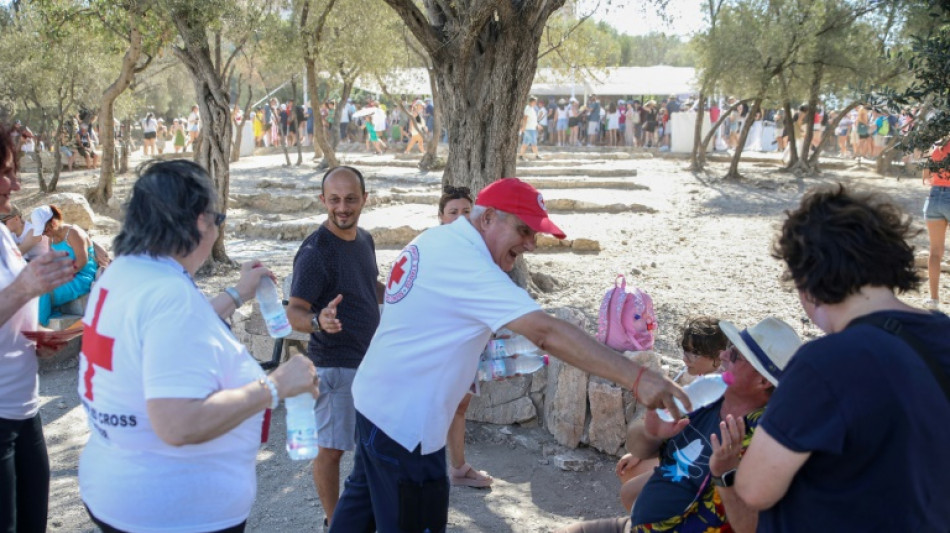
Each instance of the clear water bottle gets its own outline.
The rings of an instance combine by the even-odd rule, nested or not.
[[[285,398],[287,439],[286,448],[290,458],[294,460],[307,460],[312,459],[316,456],[318,451],[316,422],[314,413],[315,399],[310,393],[304,393],[296,396]]]
[[[269,276],[263,276],[256,290],[256,296],[262,316],[267,328],[269,335],[275,338],[280,338],[285,337],[291,333],[292,329],[287,318],[282,302],[278,296],[276,286]]]
[[[533,354],[540,355],[540,349],[525,337],[520,335],[513,334],[508,338],[497,338],[490,340],[485,350],[483,359],[495,359],[520,355]]]
[[[549,363],[548,356],[535,353],[527,353],[495,358],[488,358],[480,360],[477,375],[477,381],[485,381],[500,380],[518,375],[530,374],[540,369]]]
[[[727,387],[727,385],[720,374],[710,374],[696,379],[684,388],[689,398],[694,411],[711,404],[720,399],[723,395]],[[656,409],[658,417],[662,420],[669,422],[675,421],[667,409]],[[673,398],[681,413],[685,414],[686,410],[679,399]]]

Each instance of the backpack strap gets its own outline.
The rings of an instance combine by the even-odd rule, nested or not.
[[[878,315],[865,315],[852,320],[845,328],[861,324],[867,324],[883,330],[899,338],[912,348],[925,363],[945,394],[946,398],[950,401],[950,376],[945,372],[936,358],[927,347],[922,344],[919,339],[907,332],[900,321],[894,317]]]

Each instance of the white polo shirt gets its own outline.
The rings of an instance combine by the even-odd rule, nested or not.
[[[149,398],[204,398],[220,390],[240,387],[265,375],[260,367],[214,311],[213,307],[175,260],[165,257],[119,256],[92,288],[84,320],[84,331],[78,383],[79,398],[86,412],[91,432],[79,462],[80,496],[97,518],[124,531],[189,533],[225,529],[246,520],[256,493],[255,463],[261,437],[263,412],[255,414],[221,436],[204,443],[173,448],[155,435],[145,405]]]
[[[25,420],[35,416],[39,408],[37,368],[38,364],[35,352],[35,344],[23,335],[22,331],[37,331],[38,299],[34,297],[0,326],[0,418],[15,420]],[[8,287],[26,266],[26,262],[21,255],[6,225],[0,223],[0,289]]]
[[[434,453],[445,446],[447,432],[454,413],[474,379],[480,355],[492,333],[519,317],[540,309],[539,305],[495,264],[482,237],[464,216],[453,223],[429,229],[412,241],[395,260],[386,282],[385,311],[352,386],[356,409],[394,440],[411,452],[419,445],[423,454]]]

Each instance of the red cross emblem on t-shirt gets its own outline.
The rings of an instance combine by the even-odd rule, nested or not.
[[[410,245],[402,251],[395,261],[386,285],[385,298],[386,303],[396,303],[405,297],[410,291],[418,273],[419,263],[419,251],[416,245]]]
[[[100,288],[95,310],[91,325],[83,323],[83,337],[81,351],[87,362],[87,368],[84,374],[84,381],[85,389],[84,396],[91,401],[94,400],[92,379],[95,373],[95,367],[98,366],[108,371],[112,371],[114,338],[107,337],[100,334],[97,329],[101,311],[108,293],[106,289]]]

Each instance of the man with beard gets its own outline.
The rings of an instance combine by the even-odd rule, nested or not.
[[[326,515],[325,526],[331,520],[339,497],[340,462],[344,451],[355,449],[355,411],[350,388],[354,377],[379,322],[379,305],[382,301],[382,284],[377,281],[378,273],[373,239],[367,231],[356,226],[368,196],[363,176],[356,168],[340,166],[328,170],[323,177],[320,199],[328,213],[327,220],[304,240],[295,257],[293,279],[287,314],[294,330],[309,333],[308,355],[316,366],[321,382],[321,393],[316,404],[318,431],[318,453],[313,463],[313,480]]]

